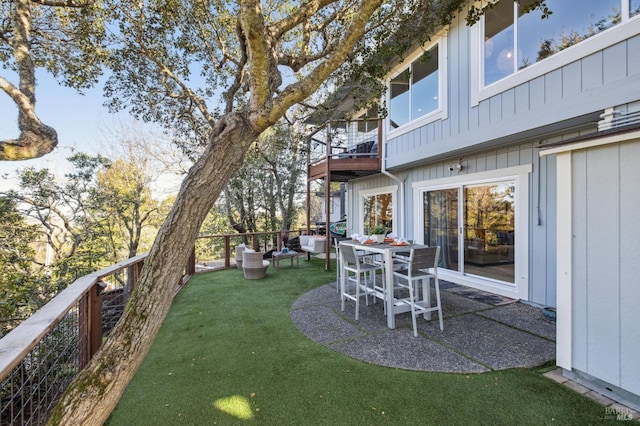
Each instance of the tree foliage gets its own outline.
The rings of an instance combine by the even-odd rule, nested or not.
[[[37,226],[40,237],[52,255],[39,261],[47,268],[47,279],[55,290],[46,293],[47,300],[61,288],[65,287],[78,277],[137,254],[142,240],[149,248],[160,224],[159,204],[152,199],[148,186],[148,178],[139,164],[119,159],[112,162],[101,156],[92,156],[79,152],[68,159],[74,168],[60,182],[50,169],[25,168],[19,174],[19,188],[9,191],[5,195],[13,204],[18,212]],[[151,226],[145,237],[144,228]]]
[[[23,169],[19,174],[19,188],[7,192],[7,196],[18,203],[19,209],[23,215],[41,226],[48,246],[51,250],[55,273],[51,278],[62,286],[100,265],[105,253],[104,249],[95,250],[89,249],[89,242],[99,238],[92,226],[90,207],[90,199],[96,171],[109,165],[109,160],[99,156],[94,157],[81,153],[71,156],[69,160],[73,166],[73,170],[66,174],[64,182],[58,182],[54,173],[48,168],[38,169],[31,167]],[[96,247],[102,247],[101,243],[96,243]]]
[[[149,178],[143,164],[129,162],[123,159],[117,159],[106,169],[97,173],[95,188],[92,192],[92,211],[96,226],[105,230],[101,233],[108,236],[108,243],[110,247],[111,257],[105,260],[116,261],[120,259],[134,257],[138,252],[142,242],[147,250],[161,223],[161,211],[160,204],[152,198]],[[145,228],[151,228],[151,232],[145,234]]]
[[[256,142],[248,154],[242,166],[230,179],[219,202],[224,208],[231,227],[240,233],[262,231],[289,230],[297,217],[300,198],[299,190],[306,165],[306,153],[301,132],[294,124],[282,121],[275,125]]]
[[[13,200],[5,197],[0,197],[0,283],[0,337],[42,306],[51,292],[47,287],[48,280],[44,279],[42,267],[42,252],[39,259],[36,243],[41,237],[40,229],[35,225],[28,224],[23,216],[19,213]]]

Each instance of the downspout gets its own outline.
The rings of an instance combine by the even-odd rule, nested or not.
[[[379,119],[378,124],[378,145],[381,164],[381,173],[391,178],[399,184],[400,192],[400,197],[398,205],[399,207],[399,215],[400,222],[398,228],[398,232],[400,237],[406,238],[406,228],[404,210],[405,212],[405,182],[393,174],[386,170],[386,132],[383,132],[383,119]]]

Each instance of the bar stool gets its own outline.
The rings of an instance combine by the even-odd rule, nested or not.
[[[355,247],[346,245],[342,247],[340,251],[342,260],[341,295],[341,310],[345,311],[345,301],[348,299],[355,301],[355,320],[359,320],[359,309],[360,297],[364,294],[366,303],[368,306],[368,296],[373,294],[375,302],[375,295],[376,291],[375,287],[376,271],[382,271],[383,288],[384,286],[384,273],[383,266],[365,262],[365,257],[361,257],[356,254]],[[350,282],[355,283],[355,293],[350,292],[348,287]],[[361,284],[361,275],[364,282]],[[369,275],[369,280],[366,276]],[[369,287],[368,283],[372,284]]]
[[[418,338],[416,316],[424,313],[425,319],[429,319],[432,312],[438,312],[440,330],[443,331],[443,320],[437,267],[439,258],[440,246],[435,247],[417,248],[411,249],[409,260],[407,264],[407,268],[393,272],[394,278],[399,278],[408,283],[406,285],[398,281],[395,285],[409,290],[409,300],[403,300],[402,302],[409,304],[411,310],[413,326],[413,336]],[[431,307],[430,294],[430,281],[433,277],[436,295],[436,305]],[[418,300],[417,294],[418,292],[417,281],[422,281],[422,300]]]

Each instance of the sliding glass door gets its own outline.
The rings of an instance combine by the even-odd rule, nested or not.
[[[514,180],[486,182],[480,184],[458,185],[448,188],[423,191],[424,243],[430,245],[439,245],[441,249],[441,258],[440,267],[465,274],[511,284],[515,283],[515,250],[516,228],[515,213],[516,185]]]
[[[453,270],[458,270],[459,233],[458,230],[458,200],[459,198],[458,189],[445,189],[441,190],[429,191],[424,193],[424,217],[425,221],[424,226],[424,243],[430,246],[441,246],[441,254],[440,267]]]

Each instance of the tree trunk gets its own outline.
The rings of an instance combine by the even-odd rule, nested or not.
[[[220,120],[214,129],[207,149],[198,162],[191,168],[182,185],[178,196],[153,245],[133,294],[118,325],[87,367],[68,388],[55,408],[48,422],[53,425],[100,425],[107,419],[149,350],[168,312],[183,270],[192,251],[201,224],[230,177],[241,165],[245,152],[259,134],[241,115],[231,114]]]

